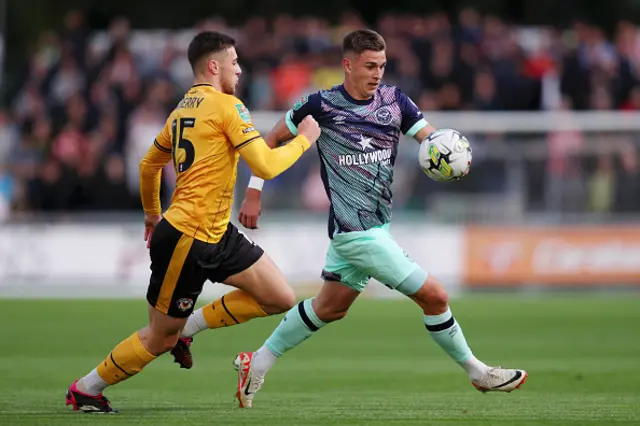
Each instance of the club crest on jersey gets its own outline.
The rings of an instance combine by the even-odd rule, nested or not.
[[[244,105],[239,103],[239,104],[234,105],[241,119],[246,123],[250,123],[251,121],[251,116],[249,111],[248,110]]]
[[[304,96],[294,103],[293,110],[297,110],[301,108],[302,106],[308,102],[308,96]]]
[[[376,121],[380,124],[384,125],[388,125],[392,121],[393,117],[391,112],[389,108],[385,107],[383,107],[376,110],[375,115]]]
[[[184,312],[186,311],[192,307],[194,303],[192,299],[188,298],[182,298],[177,301],[177,305],[180,310]]]

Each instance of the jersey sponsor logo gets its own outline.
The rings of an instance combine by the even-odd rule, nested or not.
[[[392,113],[388,107],[383,107],[378,109],[377,109],[375,113],[375,118],[378,123],[383,125],[387,125],[392,122],[393,117]]]
[[[293,110],[296,111],[302,107],[302,106],[308,102],[308,96],[304,96],[294,103]]]
[[[376,150],[374,151],[356,154],[344,154],[338,156],[338,162],[340,166],[357,166],[377,163],[390,164],[392,153],[391,147],[386,149]]]
[[[241,119],[246,123],[250,123],[251,121],[251,116],[249,110],[242,104],[240,103],[235,105],[235,107]]]

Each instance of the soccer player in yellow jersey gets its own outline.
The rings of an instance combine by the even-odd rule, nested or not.
[[[179,356],[181,345],[176,344],[206,280],[225,283],[238,289],[196,311],[198,316],[192,323],[207,329],[242,323],[254,318],[285,312],[295,304],[295,297],[281,272],[261,248],[244,236],[229,220],[239,156],[245,160],[255,175],[265,179],[272,179],[291,166],[316,140],[320,133],[318,123],[310,116],[299,125],[299,135],[290,144],[274,149],[269,148],[253,126],[248,110],[234,94],[241,73],[232,37],[214,32],[202,32],[194,37],[188,48],[188,57],[194,72],[194,84],[169,116],[164,127],[140,164],[140,188],[145,217],[145,238],[150,249],[151,276],[147,294],[149,324],[119,343],[96,368],[69,387],[65,403],[85,412],[115,412],[102,392],[106,387],[123,381],[138,373],[158,356],[173,349],[176,360],[189,369],[191,359]],[[159,197],[161,170],[171,160],[177,174],[176,188],[169,209],[162,215]]]

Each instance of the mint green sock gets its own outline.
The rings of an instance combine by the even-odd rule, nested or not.
[[[446,353],[458,363],[462,364],[469,360],[473,355],[466,341],[461,328],[457,323],[449,308],[445,313],[433,316],[427,315],[424,316],[424,323],[431,336]]]
[[[312,299],[306,299],[290,309],[276,329],[266,341],[265,345],[275,356],[281,356],[286,352],[295,347],[312,335],[316,331],[327,324],[319,320],[312,307]]]

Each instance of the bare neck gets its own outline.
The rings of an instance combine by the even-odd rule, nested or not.
[[[364,95],[358,92],[355,86],[349,79],[345,79],[344,84],[343,82],[344,87],[347,92],[353,99],[360,100],[368,100],[372,97],[365,95]]]

